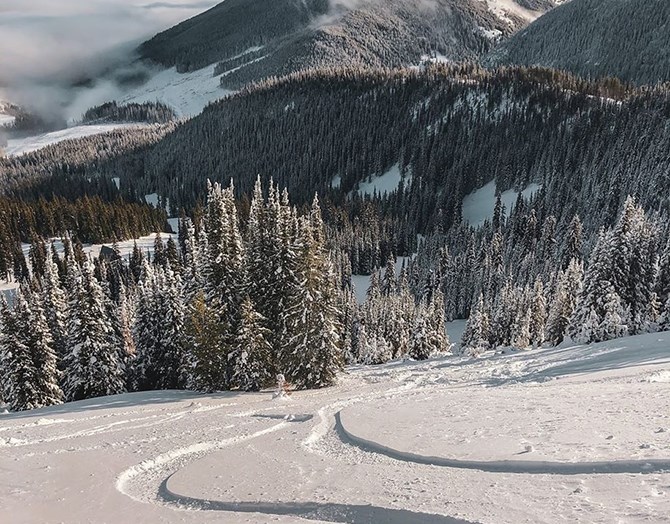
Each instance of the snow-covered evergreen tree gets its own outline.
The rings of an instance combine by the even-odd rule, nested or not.
[[[27,344],[25,329],[18,310],[12,310],[3,298],[0,304],[0,312],[2,319],[0,326],[0,367],[2,379],[3,396],[12,411],[21,411],[41,407],[39,403],[39,393],[37,387],[37,373],[31,355],[31,349]],[[16,300],[23,300],[19,295]]]
[[[65,356],[67,349],[67,342],[68,302],[67,296],[61,285],[58,268],[52,256],[46,258],[44,277],[42,282],[42,286],[44,313],[51,333],[53,338],[53,346],[57,354],[61,359]]]
[[[231,386],[246,391],[257,391],[270,384],[273,377],[271,373],[271,357],[272,347],[267,339],[270,332],[264,325],[264,319],[254,308],[253,301],[248,297],[242,302],[240,321],[234,347],[231,353],[234,357],[235,363],[231,379]]]
[[[533,347],[540,347],[544,344],[547,320],[548,316],[547,311],[547,306],[544,291],[544,287],[542,281],[538,279],[535,284],[533,293],[532,302],[530,308],[530,321],[529,326],[530,342]]]
[[[210,392],[221,391],[228,387],[227,373],[229,348],[223,346],[222,327],[215,312],[207,304],[205,295],[203,291],[195,295],[188,307],[186,330],[186,351],[185,367],[187,378],[187,387],[195,391]]]
[[[279,366],[288,381],[298,388],[312,388],[332,385],[335,381],[337,373],[343,365],[343,357],[340,345],[341,328],[338,324],[336,305],[335,278],[331,262],[328,258],[322,239],[324,233],[318,233],[323,227],[318,209],[318,201],[315,200],[309,220],[301,219],[299,225],[299,234],[291,249],[291,253],[286,269],[288,277],[285,282],[287,291],[281,323],[282,329],[282,343]]]
[[[35,371],[35,380],[34,387],[37,395],[36,405],[40,407],[62,404],[64,396],[60,386],[59,358],[54,347],[54,341],[47,322],[41,297],[37,293],[33,293],[24,299],[20,293],[15,299],[15,311],[18,315],[21,324],[26,337],[26,344],[30,351]]]
[[[490,327],[489,320],[489,316],[484,306],[483,296],[480,294],[478,301],[469,318],[462,336],[461,347],[461,353],[467,355],[478,356],[489,349],[489,331]]]
[[[81,268],[72,263],[68,268],[68,274],[73,276],[73,288],[71,292],[68,332],[68,351],[64,361],[64,377],[63,388],[67,400],[78,400],[121,393],[125,391],[124,369],[119,357],[118,348],[113,345],[114,335],[110,325],[103,290],[93,275],[93,264],[85,261]]]

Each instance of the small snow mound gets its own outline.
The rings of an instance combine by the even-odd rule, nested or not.
[[[8,437],[10,438],[0,438],[0,447],[18,446],[27,443],[24,440],[13,437]]]
[[[68,420],[64,419],[63,419],[62,419],[40,418],[34,422],[35,427],[36,426],[45,426],[69,422]]]
[[[670,370],[662,370],[658,371],[655,371],[648,374],[641,380],[642,382],[655,383],[670,383]]]

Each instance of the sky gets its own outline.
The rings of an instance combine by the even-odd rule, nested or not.
[[[65,94],[58,91],[58,86],[131,56],[133,48],[154,34],[217,4],[218,0],[0,0],[0,87],[0,98],[9,98],[12,102],[27,103],[26,98],[38,106],[60,100]]]

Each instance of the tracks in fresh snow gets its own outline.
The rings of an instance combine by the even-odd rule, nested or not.
[[[469,524],[469,521],[435,514],[416,512],[370,505],[354,505],[331,503],[299,502],[230,502],[195,498],[181,495],[172,491],[169,486],[171,475],[161,483],[158,493],[158,499],[167,504],[176,505],[183,509],[203,511],[215,511],[241,513],[255,513],[269,515],[293,516],[311,520],[336,523],[359,524],[368,524],[380,522],[391,524]]]
[[[396,460],[423,465],[428,465],[452,468],[474,470],[491,473],[536,474],[565,475],[599,474],[652,473],[666,471],[670,471],[670,459],[627,460],[590,462],[573,462],[527,461],[516,460],[510,461],[471,461],[432,456],[427,456],[394,449],[390,447],[356,435],[349,431],[342,422],[341,411],[335,413],[335,431],[342,442],[355,446],[365,452],[379,454]]]

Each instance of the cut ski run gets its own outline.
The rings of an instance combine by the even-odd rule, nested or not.
[[[0,469],[3,479],[0,505],[13,522],[267,522],[420,523],[663,522],[670,513],[670,333],[656,333],[591,345],[485,355],[481,358],[449,357],[420,362],[398,361],[379,366],[350,367],[334,388],[293,393],[290,397],[273,400],[272,392],[201,395],[177,391],[146,392],[94,399],[0,417]]]

